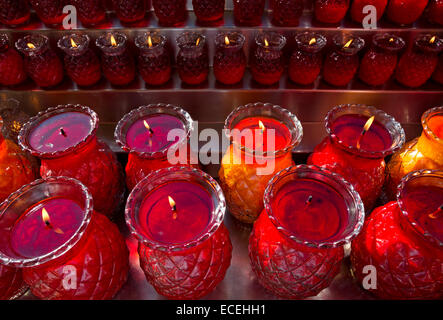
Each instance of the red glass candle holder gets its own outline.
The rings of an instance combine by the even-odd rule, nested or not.
[[[0,0],[0,23],[10,26],[14,27],[25,23],[29,20],[30,16],[30,12],[27,0]]]
[[[362,272],[366,265],[373,265],[377,271],[377,288],[369,290],[382,299],[441,299],[443,295],[443,273],[441,269],[443,262],[443,253],[441,249],[443,245],[443,209],[442,205],[443,193],[443,171],[422,170],[413,172],[405,177],[398,188],[397,201],[389,203],[376,209],[367,220],[361,233],[352,244],[351,260],[355,276],[361,283],[367,274]]]
[[[432,77],[434,81],[435,81],[443,85],[443,55],[440,55],[438,63],[434,73]]]
[[[101,72],[100,61],[94,51],[89,47],[90,39],[88,35],[84,34],[72,34],[63,37],[58,42],[58,47],[65,52],[64,63],[65,69],[68,75],[74,82],[80,86],[90,86],[98,82],[101,77]]]
[[[302,16],[304,8],[304,0],[273,0],[272,14],[272,23],[275,25],[285,27],[291,27],[298,26],[300,17]]]
[[[363,13],[363,11],[364,7],[370,5],[376,7],[377,21],[381,19],[385,11],[388,1],[389,0],[354,0],[352,1],[351,10],[351,16],[352,20],[358,23],[362,23],[362,22],[366,15],[367,17],[367,13]]]
[[[398,57],[398,53],[405,47],[405,43],[403,39],[395,35],[386,33],[384,34],[375,34],[372,40],[372,46],[365,54],[360,64],[359,77],[362,81],[370,85],[375,86],[381,85],[387,82],[393,74],[397,64]]]
[[[244,50],[245,37],[241,33],[235,32],[221,32],[217,34],[215,41],[216,49],[213,66],[214,70],[214,74],[217,80],[222,83],[228,85],[236,84],[242,80],[246,69],[246,56]]]
[[[140,21],[144,19],[150,4],[148,0],[112,0],[112,5],[115,12],[117,16],[121,22],[126,24],[135,23]]]
[[[64,6],[67,5],[66,0],[29,0],[30,3],[41,21],[45,24],[50,26],[54,26],[61,25],[66,15],[63,11]]]
[[[259,33],[256,37],[255,41],[256,43],[256,47],[251,56],[251,64],[250,66],[253,79],[257,82],[264,85],[272,85],[278,83],[284,71],[284,65],[283,48],[286,43],[286,39],[284,36],[274,32],[267,32],[265,33]]]
[[[185,22],[187,14],[186,7],[186,0],[153,0],[153,5],[154,11],[159,21],[159,24],[163,26],[180,26]]]
[[[358,52],[365,46],[365,41],[361,38],[350,35],[340,35],[335,36],[333,40],[335,47],[326,57],[325,59],[323,71],[323,79],[330,84],[336,86],[345,86],[349,84],[354,77],[359,66],[359,61]]]
[[[177,66],[179,75],[182,81],[187,84],[192,85],[200,84],[206,81],[209,71],[209,62],[208,49],[206,43],[206,38],[201,34],[193,32],[184,32],[177,37],[177,44],[179,48],[179,51],[177,55]]]
[[[138,70],[145,82],[149,85],[162,85],[168,82],[171,77],[171,56],[166,44],[166,37],[156,32],[147,32],[135,38],[135,45],[139,48],[140,52],[138,56]]]
[[[103,23],[106,19],[106,13],[105,6],[103,0],[73,0],[76,8],[78,17],[82,24],[87,27],[91,26],[95,26]]]
[[[172,105],[160,104],[154,104],[140,107],[127,114],[118,124],[115,131],[115,139],[122,149],[129,153],[126,169],[126,180],[128,189],[132,190],[138,182],[142,180],[149,174],[157,170],[175,165],[181,166],[186,165],[198,167],[198,160],[190,149],[189,140],[193,130],[193,122],[189,114],[181,108]],[[174,134],[175,139],[168,139],[169,134]],[[172,159],[170,155],[174,155],[177,162],[173,163]]]
[[[443,25],[443,0],[431,0],[428,7],[428,18],[431,23],[435,23],[441,25]]]
[[[34,295],[42,299],[54,299],[60,300],[111,299],[119,290],[126,281],[129,267],[129,257],[125,242],[117,227],[104,216],[93,211],[91,196],[86,187],[76,180],[64,177],[53,177],[43,180],[37,180],[15,192],[0,207],[1,216],[7,218],[0,221],[0,262],[10,266],[23,268],[23,277]]]
[[[340,176],[326,170],[313,166],[303,165],[282,170],[270,181],[266,190],[264,199],[265,209],[255,224],[249,240],[249,254],[253,270],[260,284],[277,296],[286,299],[300,299],[315,295],[328,286],[339,272],[344,253],[343,246],[349,243],[360,231],[363,225],[365,217],[363,205],[358,194],[350,184]]]
[[[27,76],[24,67],[23,59],[17,51],[11,45],[9,38],[7,34],[0,34],[0,84],[3,85],[10,86],[19,84],[25,80]]]
[[[436,68],[438,61],[438,53],[443,50],[443,39],[432,35],[421,35],[415,41],[414,46],[402,55],[398,64],[395,75],[398,82],[405,86],[413,88],[418,87],[424,84],[429,80]]]
[[[242,26],[257,26],[261,25],[262,17],[264,13],[265,4],[265,0],[233,0],[234,8],[234,16],[236,24]]]
[[[393,22],[402,25],[412,24],[414,22],[421,16],[428,3],[428,0],[390,0],[387,9],[387,17]]]
[[[326,128],[328,135],[314,150],[308,160],[308,164],[321,166],[340,174],[353,185],[355,189],[360,195],[367,211],[372,209],[382,190],[385,179],[385,171],[386,165],[384,158],[401,148],[405,141],[405,133],[400,124],[393,118],[382,111],[370,106],[349,104],[336,107],[329,112],[326,118]],[[372,118],[373,122],[368,121]]]
[[[96,138],[96,133],[99,121],[96,113],[87,107],[76,105],[65,105],[47,109],[39,113],[23,126],[19,136],[19,143],[22,148],[41,159],[40,175],[44,178],[55,176],[64,176],[74,178],[85,184],[93,196],[95,210],[111,217],[118,209],[123,199],[124,187],[122,169],[114,154],[106,144]]]
[[[198,299],[210,293],[223,279],[231,261],[232,246],[230,240],[228,231],[223,223],[226,205],[222,191],[216,181],[210,176],[199,170],[186,167],[170,167],[153,172],[137,185],[129,197],[126,208],[126,222],[131,232],[139,242],[140,264],[148,280],[158,293],[171,299]]]
[[[323,59],[322,50],[327,45],[327,39],[323,36],[317,33],[311,32],[306,32],[297,35],[295,38],[297,44],[297,48],[291,55],[289,67],[289,76],[292,81],[298,84],[305,85],[314,83],[321,71]]]
[[[121,86],[127,85],[133,81],[135,77],[135,61],[130,51],[127,46],[127,38],[124,34],[117,32],[107,33],[99,37],[96,41],[96,45],[101,49],[102,53],[101,57],[102,63],[102,69],[105,76],[110,83],[114,85]]]
[[[268,182],[278,171],[293,165],[292,151],[301,141],[303,134],[303,129],[297,117],[284,108],[267,103],[256,103],[239,107],[228,116],[225,123],[225,133],[232,142],[223,156],[219,173],[220,183],[226,197],[229,211],[237,219],[245,223],[253,223],[263,209],[263,195]]]
[[[27,288],[23,280],[22,273],[20,269],[12,267],[8,267],[0,264],[0,300],[8,300],[17,298],[23,294],[27,289]]]
[[[314,4],[314,8],[315,16],[317,20],[324,23],[335,24],[340,22],[345,16],[349,7],[350,0],[315,0]]]
[[[16,42],[16,47],[24,56],[25,69],[29,77],[33,79],[35,83],[41,87],[51,87],[60,83],[63,79],[64,75],[63,66],[61,61],[53,49],[49,46],[49,39],[45,36],[38,34],[34,34],[23,37]]]
[[[224,14],[225,4],[225,0],[192,0],[193,8],[198,21],[205,23],[215,22],[222,19]]]

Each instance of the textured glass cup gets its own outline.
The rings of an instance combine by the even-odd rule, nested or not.
[[[0,0],[0,23],[10,26],[14,27],[25,23],[29,20],[30,16],[30,12],[27,0]]]
[[[149,85],[162,85],[168,82],[171,76],[171,56],[166,44],[166,37],[156,32],[147,32],[136,37],[135,44],[140,50],[138,57],[138,70],[145,82]]]
[[[50,26],[54,26],[61,25],[66,14],[63,13],[63,9],[66,4],[67,6],[66,0],[29,0],[30,3],[38,16],[43,23]]]
[[[443,262],[442,210],[441,203],[443,196],[443,171],[422,170],[412,172],[402,179],[397,191],[397,201],[393,201],[374,210],[368,218],[361,233],[352,244],[351,258],[353,273],[360,282],[366,277],[365,266],[372,265],[377,269],[377,288],[369,290],[380,298],[402,300],[411,299],[441,299],[443,295],[443,273],[441,269]]]
[[[32,293],[41,299],[67,300],[110,299],[115,295],[126,281],[129,267],[128,251],[123,238],[115,225],[110,222],[106,217],[93,211],[92,198],[86,187],[77,180],[64,177],[52,177],[44,180],[37,180],[21,188],[0,205],[0,211],[3,218],[0,223],[0,261],[7,265],[22,268],[24,280],[29,286]],[[35,237],[35,251],[29,254],[16,250],[17,243],[10,241],[18,236],[14,230],[20,225],[21,221],[26,221],[31,213],[30,209],[51,200],[62,200],[75,203],[78,208],[78,215],[75,225],[63,225],[65,231],[72,233],[71,237],[58,244],[50,244],[49,249],[42,249],[45,244],[45,235],[34,230],[44,228],[44,224],[41,219],[42,226],[24,230],[27,234],[19,234],[21,241],[26,241],[26,237]],[[73,266],[78,274],[88,274],[88,278],[79,277],[76,288],[68,288],[63,284],[66,277],[65,266]],[[66,220],[70,221],[72,217],[67,215]]]
[[[430,0],[430,1],[428,9],[428,18],[431,23],[435,23],[440,25],[443,26],[443,0]]]
[[[298,84],[305,85],[314,83],[320,74],[323,62],[323,54],[321,52],[327,43],[327,39],[320,34],[312,32],[306,32],[297,35],[295,38],[297,44],[297,48],[291,55],[289,67],[289,76],[292,81]]]
[[[64,63],[65,69],[68,75],[74,82],[80,86],[89,86],[93,85],[99,81],[101,77],[101,73],[100,60],[92,49],[90,49],[90,39],[88,35],[84,34],[70,34],[58,40],[58,47],[65,52]]]
[[[153,0],[153,5],[154,11],[159,21],[159,24],[163,26],[180,26],[185,22],[187,13],[186,10],[186,0]]]
[[[150,4],[149,0],[112,0],[112,5],[115,12],[117,16],[121,22],[126,24],[135,23],[144,19]]]
[[[217,80],[222,83],[228,85],[236,84],[242,80],[246,69],[246,57],[244,50],[245,37],[241,33],[235,32],[221,32],[217,34],[215,41],[216,49],[214,60],[214,73]]]
[[[10,40],[7,34],[0,34],[0,84],[8,86],[16,85],[24,81],[27,77],[24,65],[23,59],[20,55],[11,44]]]
[[[388,4],[387,10],[387,16],[391,21],[396,23],[400,25],[406,25],[411,24],[417,20],[421,16],[425,9],[428,3],[428,0],[390,0]]]
[[[208,23],[217,21],[223,19],[225,4],[225,0],[192,0],[193,8],[199,22]]]
[[[23,37],[16,42],[16,47],[24,56],[25,69],[29,77],[33,79],[35,83],[41,87],[51,87],[57,85],[63,80],[64,72],[62,63],[56,53],[49,45],[49,39],[45,36],[38,34],[34,34]]]
[[[285,27],[291,27],[298,26],[300,17],[302,16],[304,7],[304,0],[271,0],[273,4],[272,9],[272,23],[275,25]]]
[[[208,49],[206,43],[206,39],[202,34],[193,32],[184,32],[177,37],[177,44],[179,48],[179,51],[177,55],[177,66],[180,78],[185,83],[191,85],[197,85],[206,82],[209,71],[209,62]]]
[[[315,166],[300,165],[300,166],[286,168],[275,175],[269,183],[265,192],[264,204],[265,208],[254,226],[249,241],[249,254],[252,266],[260,284],[277,296],[286,299],[301,299],[315,295],[328,286],[339,272],[344,253],[343,246],[350,243],[359,233],[363,225],[365,217],[363,204],[358,194],[350,184],[340,176],[329,171]],[[335,195],[334,199],[325,197],[324,193],[317,193],[312,195],[313,202],[301,214],[316,214],[315,206],[321,207],[325,203],[336,205],[333,200],[340,201],[344,210],[329,220],[325,217],[331,212],[322,212],[321,217],[317,216],[317,229],[318,233],[332,223],[341,226],[332,237],[312,239],[289,226],[282,220],[283,209],[273,202],[288,196],[280,194],[290,183],[309,184],[323,188],[327,187],[329,192]]]
[[[261,25],[262,17],[264,13],[265,0],[233,0],[234,8],[234,16],[236,24],[242,26],[257,26]]]
[[[126,208],[126,222],[131,232],[139,242],[138,250],[140,258],[140,264],[148,280],[158,293],[171,299],[198,299],[210,293],[223,279],[230,264],[232,247],[228,231],[223,223],[226,205],[222,190],[214,179],[200,170],[184,167],[170,167],[153,172],[138,184],[129,196]],[[145,221],[142,217],[145,203],[152,197],[154,192],[169,184],[177,183],[184,183],[193,184],[211,199],[211,210],[207,225],[194,239],[179,243],[161,242],[151,236],[143,226]],[[180,215],[180,202],[177,202],[177,214]]]
[[[252,52],[250,66],[253,79],[257,82],[264,85],[272,85],[279,82],[284,70],[283,49],[286,44],[286,39],[284,36],[274,32],[268,32],[264,33],[259,33],[256,37],[255,41],[256,47]]]
[[[106,20],[106,12],[105,7],[104,0],[73,0],[77,10],[78,17],[82,24],[87,27],[94,26],[98,25],[102,23]]]
[[[314,10],[316,19],[321,22],[326,23],[335,24],[340,22],[345,16],[349,7],[350,0],[314,0]]]

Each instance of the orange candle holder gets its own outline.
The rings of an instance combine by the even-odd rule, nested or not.
[[[388,176],[385,188],[388,197],[393,200],[397,191],[397,187],[404,176],[413,171],[424,169],[439,170],[443,170],[443,105],[429,110],[423,114],[422,119],[423,132],[421,136],[407,143],[397,152],[393,155],[387,167]]]
[[[263,197],[265,189],[270,179],[279,171],[293,165],[292,152],[293,148],[299,144],[303,135],[303,129],[297,117],[287,110],[279,106],[268,103],[254,103],[239,107],[230,114],[225,123],[225,132],[231,143],[223,157],[219,174],[220,182],[226,198],[229,210],[234,217],[245,223],[253,223],[263,209]]]

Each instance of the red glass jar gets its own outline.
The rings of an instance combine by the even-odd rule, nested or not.
[[[112,0],[112,5],[115,12],[118,18],[122,23],[129,24],[138,22],[144,19],[147,11],[150,6],[149,0]]]
[[[225,0],[192,0],[193,8],[198,21],[206,23],[210,22],[214,22],[223,19],[225,4]]]
[[[88,35],[84,34],[70,34],[58,40],[58,47],[65,52],[64,63],[65,69],[68,75],[74,82],[80,86],[89,86],[93,85],[99,81],[101,77],[101,72],[100,61],[94,51],[90,49],[89,45],[90,43],[90,39]]]
[[[328,23],[332,24],[339,23],[345,16],[349,7],[350,0],[315,0],[314,4],[314,8],[315,16],[317,20],[324,23]]]
[[[435,23],[441,25],[443,25],[443,0],[431,0],[429,5],[428,8],[428,18],[430,22]]]
[[[198,299],[210,293],[223,279],[231,261],[232,246],[230,240],[228,231],[223,223],[226,205],[222,191],[216,181],[210,176],[199,170],[186,167],[170,167],[152,173],[136,186],[129,197],[126,208],[126,222],[131,232],[139,242],[139,248],[140,264],[148,280],[158,293],[170,299]]]
[[[53,177],[43,180],[37,180],[15,192],[0,207],[1,216],[8,217],[0,222],[0,262],[23,269],[23,278],[34,295],[41,299],[50,300],[66,300],[111,299],[119,290],[126,281],[129,267],[129,257],[125,242],[117,227],[104,216],[93,211],[91,196],[86,187],[76,180],[64,177]]]
[[[365,216],[363,205],[359,196],[352,186],[340,176],[326,170],[313,166],[302,165],[295,167],[289,167],[279,172],[269,183],[265,193],[264,203],[265,209],[255,224],[249,240],[249,254],[253,270],[260,284],[277,296],[286,299],[300,299],[315,295],[328,286],[339,272],[344,253],[343,246],[349,243],[360,231],[363,225]]]
[[[30,16],[30,12],[27,0],[0,0],[0,23],[10,26],[14,27],[25,23],[29,20]]]
[[[352,81],[359,67],[359,59],[358,52],[365,46],[365,41],[361,38],[350,35],[343,35],[339,34],[332,39],[336,49],[331,50],[325,59],[323,71],[323,79],[330,84],[336,86],[346,86]]]
[[[443,249],[443,209],[442,205],[443,193],[443,171],[422,170],[413,172],[405,177],[398,188],[397,201],[389,203],[376,209],[367,220],[361,233],[352,244],[351,261],[355,276],[360,282],[368,275],[363,272],[365,266],[372,265],[377,269],[377,288],[369,290],[382,299],[441,299],[443,295]]]
[[[336,107],[329,112],[326,118],[326,128],[328,135],[315,149],[308,159],[308,163],[326,168],[341,175],[354,186],[355,190],[359,193],[365,206],[366,210],[371,210],[381,193],[386,175],[385,171],[386,165],[384,158],[401,148],[405,141],[405,133],[400,124],[393,118],[384,112],[373,107],[349,104]],[[368,120],[374,117],[371,125]]]
[[[24,67],[23,59],[17,51],[11,45],[9,38],[7,34],[0,34],[0,85],[10,86],[19,84],[25,80],[27,76]]]
[[[64,74],[62,62],[58,56],[52,48],[50,48],[49,41],[47,37],[40,34],[31,34],[20,39],[15,43],[16,47],[24,56],[25,69],[30,78],[32,78],[37,85],[41,87],[52,87],[57,85],[63,80]]]
[[[183,25],[186,19],[187,14],[186,7],[186,0],[153,0],[153,5],[154,11],[159,21],[159,24],[163,26],[178,26]]]
[[[85,184],[93,196],[95,210],[108,216],[112,216],[119,208],[124,196],[123,171],[114,154],[106,144],[96,138],[96,133],[99,121],[96,113],[87,107],[76,105],[65,105],[47,109],[39,113],[23,126],[19,136],[19,143],[22,148],[41,159],[40,173],[43,178],[47,178],[51,176],[63,176],[75,178]]]
[[[160,104],[154,104],[140,107],[127,114],[118,124],[115,131],[115,139],[125,152],[129,152],[128,161],[126,168],[126,180],[128,189],[132,190],[135,186],[149,174],[154,171],[176,165],[182,166],[186,165],[198,167],[198,157],[192,153],[189,144],[189,140],[193,130],[193,122],[189,114],[181,108],[172,105]],[[170,134],[175,136],[174,140],[167,138]]]
[[[215,42],[216,48],[213,66],[215,78],[221,83],[228,85],[236,84],[242,80],[246,69],[246,56],[244,50],[245,37],[241,33],[235,32],[221,32],[216,35]]]
[[[284,62],[283,49],[286,43],[286,39],[284,36],[274,32],[264,32],[257,35],[255,40],[256,46],[252,53],[250,66],[253,79],[257,82],[264,85],[272,85],[278,83],[284,71]]]
[[[17,298],[23,294],[27,289],[23,280],[22,273],[20,269],[12,267],[5,266],[0,263],[0,300],[8,300]]]
[[[434,73],[432,77],[434,81],[435,81],[443,85],[443,55],[440,55],[438,63]]]
[[[297,48],[291,55],[289,66],[289,78],[294,82],[301,85],[308,85],[314,83],[321,71],[323,59],[322,49],[327,45],[327,39],[323,36],[317,33],[311,32],[305,32],[297,35],[295,38],[297,44]]]
[[[389,0],[354,0],[352,1],[351,10],[351,14],[352,20],[358,23],[362,23],[363,19],[368,15],[364,13],[363,12],[364,7],[370,5],[376,7],[377,21],[381,19],[385,11],[388,1]]]
[[[304,8],[304,0],[273,0],[272,15],[272,23],[275,25],[285,27],[291,27],[298,26],[300,17],[302,16]]]
[[[401,56],[396,71],[396,80],[405,86],[413,88],[419,87],[427,82],[431,77],[437,66],[438,60],[438,53],[443,50],[443,40],[435,36],[429,35],[422,35],[416,39],[413,46]]]
[[[54,26],[61,25],[66,15],[63,11],[64,6],[68,4],[66,0],[28,0],[41,21],[45,24],[50,26]]]
[[[166,37],[156,32],[146,32],[136,37],[135,41],[135,45],[139,48],[140,52],[138,56],[138,69],[141,76],[148,85],[162,85],[168,82],[171,77],[171,56],[166,44]]]
[[[103,0],[73,0],[76,8],[78,17],[82,24],[87,27],[94,26],[98,25],[102,23],[106,20],[106,12]]]
[[[391,21],[401,25],[411,24],[417,20],[422,14],[428,3],[428,0],[390,0],[387,9],[387,16]]]
[[[360,64],[359,77],[362,81],[370,85],[375,86],[381,85],[387,82],[393,74],[397,64],[398,54],[404,47],[405,43],[403,39],[393,34],[383,33],[385,34],[375,34],[372,40],[372,46],[365,54]]]
[[[209,73],[209,62],[208,49],[206,43],[206,39],[202,34],[193,32],[184,32],[177,37],[177,44],[179,48],[179,51],[177,55],[177,65],[179,76],[184,83],[191,85],[197,85],[206,81]]]
[[[264,13],[265,4],[265,0],[233,0],[234,10],[234,16],[236,24],[242,26],[257,26],[261,25],[262,17]]]
[[[101,57],[102,69],[105,76],[110,83],[117,86],[123,86],[129,84],[134,80],[136,71],[135,68],[135,61],[127,45],[127,37],[125,34],[117,32],[110,33],[107,33],[99,37],[96,41],[96,45],[100,48],[102,53]]]

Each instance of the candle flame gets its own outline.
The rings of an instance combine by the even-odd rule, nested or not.
[[[260,119],[259,121],[259,126],[263,133],[265,131],[266,129],[266,128],[262,121]]]
[[[390,42],[394,42],[394,38],[390,38],[389,41]]]
[[[361,145],[361,141],[363,137],[370,129],[375,119],[375,116],[371,116],[367,121],[364,126],[362,131],[357,142],[357,148],[360,149]]]
[[[36,48],[34,44],[32,43],[27,43],[28,48],[33,49],[35,49]]]
[[[53,229],[52,225],[51,224],[50,217],[46,209],[44,207],[42,210],[42,219],[46,226],[49,228]],[[55,228],[54,231],[55,232],[59,234],[64,234],[64,232],[59,228]]]
[[[117,43],[115,38],[114,35],[111,35],[110,42],[111,40],[111,45],[115,47],[116,45],[117,47]]]
[[[315,44],[316,42],[316,38],[312,38],[309,42],[309,45]]]
[[[268,47],[269,45],[269,43],[267,39],[266,38],[264,39],[265,47]]]
[[[229,36],[225,36],[225,43],[226,45],[230,45],[230,41],[228,37]]]
[[[70,39],[71,43],[71,47],[75,48],[79,47],[78,46],[74,40],[73,38]]]
[[[171,209],[173,212],[173,219],[176,220],[177,218],[177,214],[176,203],[172,197],[170,196],[168,196],[169,206],[170,204]]]
[[[435,219],[439,218],[439,215],[440,217],[443,211],[443,203],[436,211],[429,215],[429,216],[431,219]]]
[[[147,42],[150,48],[151,46],[152,48],[152,44],[153,45],[151,36],[148,36]]]
[[[200,37],[199,37],[196,42],[196,46],[199,46],[201,40]]]
[[[432,44],[435,42],[436,38],[436,36],[434,36],[430,39],[429,43]]]
[[[148,130],[152,135],[153,133],[153,132],[152,128],[151,128],[146,120],[143,121],[143,122],[146,129],[148,129]]]
[[[344,48],[347,48],[352,44],[353,40],[354,39],[350,39],[344,46]]]

